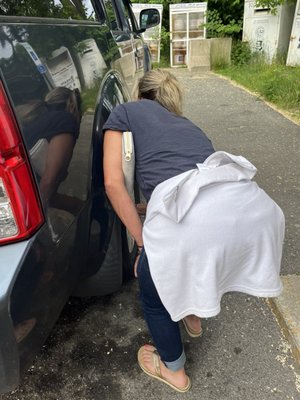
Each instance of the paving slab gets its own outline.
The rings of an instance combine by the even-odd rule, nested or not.
[[[286,276],[282,276],[282,281],[284,286],[283,293],[277,298],[269,299],[269,304],[277,318],[280,325],[285,335],[291,346],[292,352],[296,360],[298,368],[300,368],[300,275],[288,275]]]

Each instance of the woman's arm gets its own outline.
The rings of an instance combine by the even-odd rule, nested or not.
[[[52,197],[56,192],[61,182],[66,178],[69,164],[71,160],[73,153],[73,149],[75,144],[75,140],[73,135],[69,133],[63,133],[54,136],[50,141],[48,147],[45,169],[40,181],[40,188],[42,199],[44,204],[48,204]]]
[[[142,224],[136,209],[135,205],[132,201],[126,189],[122,167],[122,132],[109,130],[104,135],[104,160],[103,164],[104,170],[104,181],[106,193],[114,209],[119,217],[135,240],[138,246],[143,246],[142,231]]]

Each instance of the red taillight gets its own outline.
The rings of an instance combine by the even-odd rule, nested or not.
[[[32,175],[16,121],[3,87],[0,81],[0,244],[21,240],[27,238],[43,223],[44,219],[33,176]]]

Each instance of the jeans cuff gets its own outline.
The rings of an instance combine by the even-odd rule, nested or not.
[[[163,361],[167,368],[174,372],[175,372],[183,368],[185,364],[186,360],[186,356],[184,350],[183,351],[181,355],[178,359],[174,361],[168,362]]]

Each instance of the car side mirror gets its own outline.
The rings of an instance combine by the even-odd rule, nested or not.
[[[141,31],[145,31],[145,30],[158,25],[160,22],[160,14],[158,10],[153,8],[154,9],[152,9],[148,8],[150,9],[145,9],[140,12],[140,29]]]

